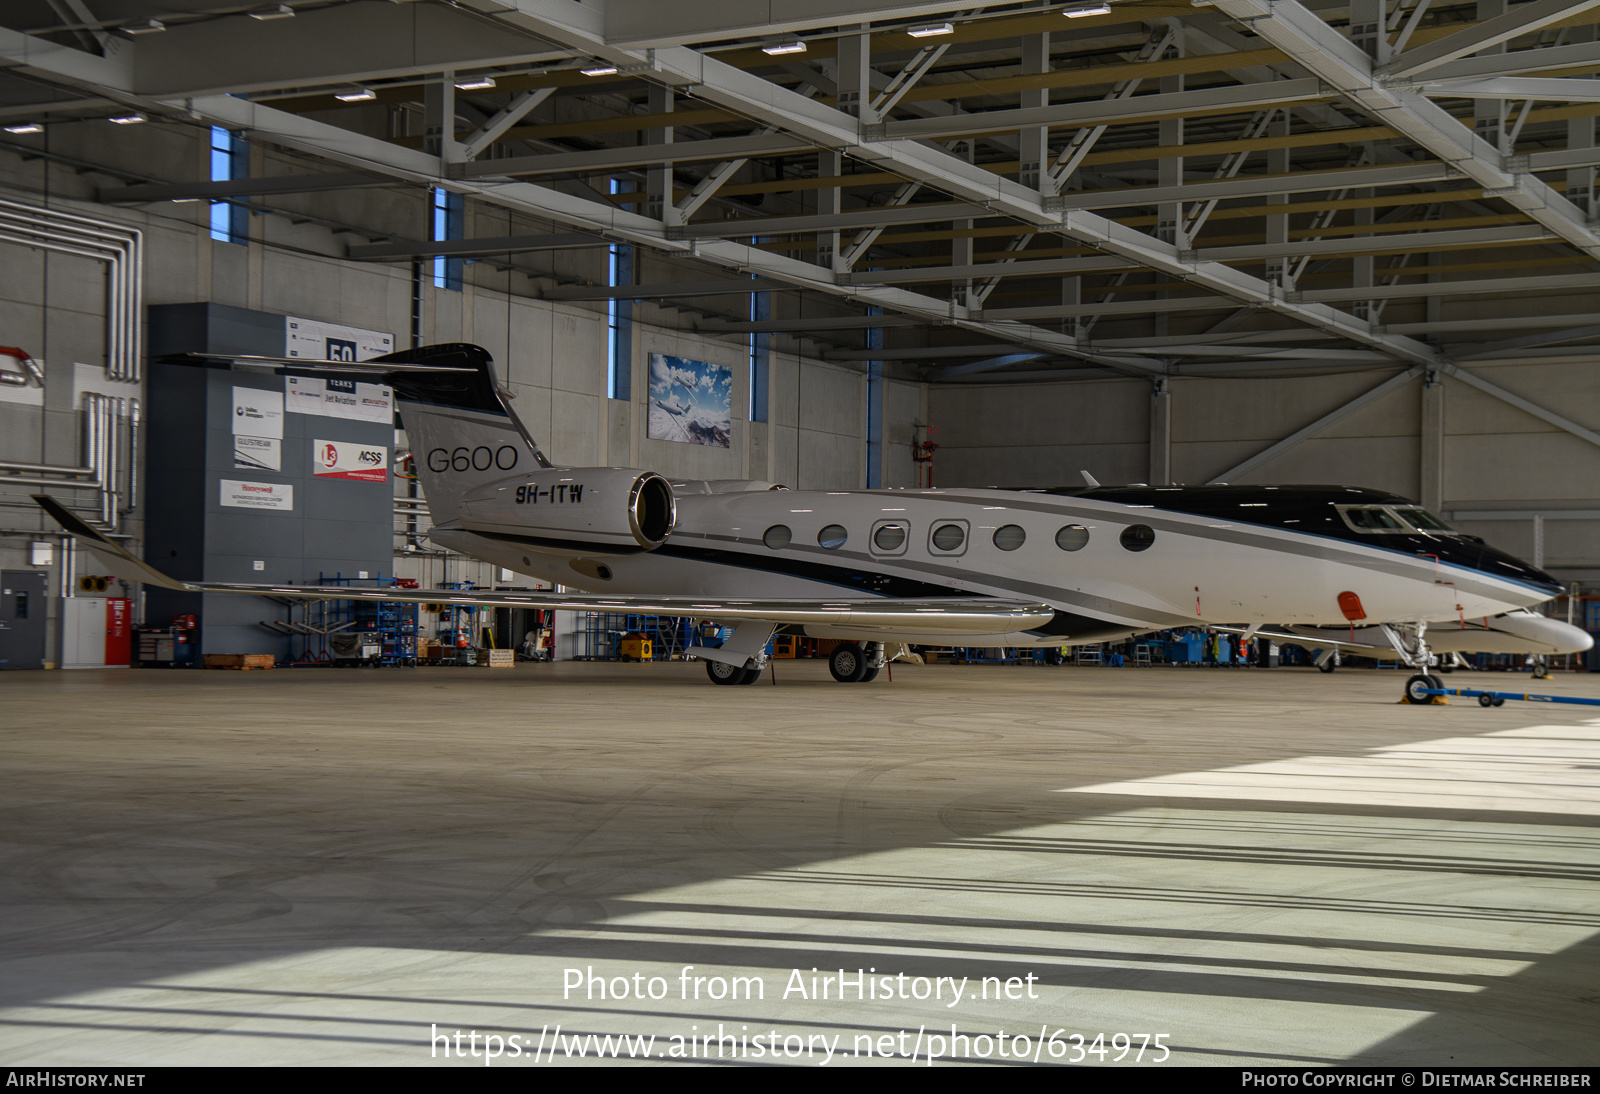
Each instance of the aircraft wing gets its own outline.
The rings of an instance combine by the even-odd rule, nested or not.
[[[517,607],[693,617],[731,623],[753,620],[782,624],[830,625],[934,634],[1002,634],[1040,627],[1054,618],[1054,609],[1044,603],[986,598],[930,598],[917,600],[880,598],[796,599],[733,599],[698,596],[656,596],[542,592],[465,592],[420,589],[256,584],[180,581],[164,574],[95,529],[47,495],[33,495],[35,501],[119,577],[177,591],[248,595],[306,600],[352,600],[489,607]]]
[[[1293,644],[1353,650],[1359,649],[1363,650],[1388,649],[1367,643],[1308,636],[1290,631],[1274,631],[1259,629],[1249,632],[1243,627],[1220,626],[1212,628],[1220,632],[1242,636],[1249,633],[1251,637],[1267,638],[1283,644]]]

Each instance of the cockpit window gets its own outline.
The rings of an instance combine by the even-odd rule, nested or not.
[[[1398,507],[1396,511],[1405,520],[1416,528],[1423,531],[1452,532],[1456,531],[1438,517],[1420,506],[1412,507]]]
[[[1436,516],[1419,506],[1345,505],[1336,507],[1348,526],[1358,532],[1369,534],[1403,534],[1421,532],[1441,532],[1454,534],[1454,530]]]

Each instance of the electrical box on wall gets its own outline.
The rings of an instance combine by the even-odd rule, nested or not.
[[[47,541],[35,541],[30,544],[30,565],[43,567],[52,565],[54,558],[53,544]]]

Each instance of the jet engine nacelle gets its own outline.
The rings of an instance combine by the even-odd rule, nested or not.
[[[676,500],[669,481],[656,473],[630,468],[570,468],[542,470],[478,487],[464,497],[460,511],[460,523],[469,530],[521,537],[536,546],[562,551],[574,550],[589,553],[630,553],[653,550],[666,540],[676,522]]]

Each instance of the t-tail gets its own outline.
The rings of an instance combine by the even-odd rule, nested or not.
[[[481,485],[553,466],[510,407],[496,376],[489,352],[472,344],[443,344],[394,353],[361,363],[370,367],[388,363],[434,367],[453,371],[397,371],[386,378],[395,391],[397,407],[409,441],[416,474],[435,524],[445,524],[457,518],[464,495]]]

